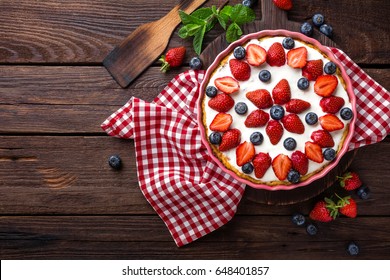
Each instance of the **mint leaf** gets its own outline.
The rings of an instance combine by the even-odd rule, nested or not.
[[[191,15],[185,13],[184,11],[180,10],[179,11],[179,15],[183,24],[185,25],[190,24],[194,24],[203,25],[207,23],[203,20]]]
[[[228,28],[226,32],[226,38],[229,43],[230,43],[238,39],[243,33],[240,27],[237,23],[233,22]]]
[[[188,32],[187,26],[185,25],[179,30],[178,34],[180,38],[184,39],[188,37],[189,37]]]
[[[231,18],[232,22],[236,23],[236,24],[240,25],[253,21],[255,18],[255,14],[253,10],[241,4],[236,4],[232,9],[231,14]]]
[[[200,55],[202,48],[203,40],[206,30],[206,25],[202,25],[204,26],[195,33],[193,43],[194,50],[196,53],[196,54]]]
[[[218,16],[217,14],[217,19],[219,23],[224,30],[226,30],[228,18],[229,17],[223,16],[219,14]]]
[[[225,17],[230,18],[232,14],[233,7],[229,5],[225,5],[227,6],[223,7],[219,14],[222,15],[227,16]]]
[[[188,36],[194,36],[198,31],[198,30],[202,28],[202,26],[201,25],[193,24],[188,24],[187,26],[186,24]]]
[[[204,7],[206,8],[201,8],[197,10],[192,13],[191,12],[191,16],[195,17],[202,20],[205,20],[213,14],[213,12],[211,8],[208,8]]]

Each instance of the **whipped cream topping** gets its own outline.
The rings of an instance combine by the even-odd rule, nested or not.
[[[240,115],[235,112],[234,107],[227,112],[225,112],[233,116],[233,122],[229,128],[238,128],[241,132],[241,143],[245,141],[250,142],[250,135],[254,132],[258,131],[262,133],[264,137],[263,144],[254,147],[257,155],[260,152],[269,153],[271,160],[280,154],[288,155],[291,159],[291,154],[297,150],[304,152],[305,148],[305,142],[312,141],[310,137],[313,131],[322,129],[319,121],[314,125],[308,125],[305,121],[305,115],[309,112],[315,112],[318,118],[325,114],[320,106],[320,101],[322,97],[317,95],[314,91],[314,81],[311,81],[308,89],[300,90],[297,85],[298,80],[302,77],[302,70],[292,68],[286,64],[280,67],[272,67],[266,62],[257,67],[251,66],[251,75],[248,81],[239,81],[240,87],[239,91],[230,95],[236,102],[244,102],[248,107],[248,112],[244,115]],[[310,103],[312,107],[298,115],[304,125],[305,129],[303,134],[292,133],[284,129],[283,135],[280,141],[276,145],[272,145],[265,130],[266,126],[253,128],[249,128],[244,125],[245,120],[249,113],[258,109],[251,101],[246,98],[246,92],[261,89],[267,89],[272,96],[272,90],[281,79],[286,79],[289,83],[291,90],[291,98],[304,100]],[[330,60],[315,48],[298,40],[295,40],[295,49],[302,46],[306,47],[308,54],[307,60],[311,60],[322,59],[324,65]],[[232,76],[228,61],[235,57],[231,53],[225,63],[216,69],[205,88],[210,85],[214,85],[214,80],[219,77]],[[276,42],[282,43],[284,37],[279,36],[277,37],[266,37],[259,40],[255,39],[250,40],[247,44],[257,44],[263,47],[267,51],[272,44]],[[205,95],[205,112],[207,128],[206,129],[208,136],[212,133],[209,128],[212,121],[218,112],[206,106],[210,98]],[[335,75],[339,80],[338,85],[332,96],[338,96],[343,98],[345,102],[344,107],[351,107],[348,95],[337,75]],[[262,178],[256,178],[254,172],[246,175],[258,180],[267,182],[280,180],[274,174],[272,167],[270,167]],[[232,166],[241,172],[241,167],[236,164],[236,148],[222,152]],[[335,143],[333,148],[337,151],[343,135],[344,129],[330,132]],[[294,151],[289,151],[283,147],[284,140],[290,136],[296,140],[297,146]],[[265,83],[259,80],[258,75],[260,71],[265,69],[271,72],[271,80]],[[328,163],[325,159],[322,163],[317,163],[309,160],[309,165],[308,174],[315,171]],[[350,122],[343,120],[340,116],[340,111],[335,115],[346,125]],[[262,110],[270,114],[270,108]],[[288,50],[285,50],[286,56]]]

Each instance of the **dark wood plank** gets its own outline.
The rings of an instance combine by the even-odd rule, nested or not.
[[[56,136],[0,136],[0,145],[0,214],[69,214],[155,214],[139,190],[134,159],[134,146],[132,140],[123,140],[110,137]],[[358,202],[360,216],[375,215],[390,215],[390,165],[384,165],[390,155],[390,142],[384,142],[379,144],[371,145],[360,149],[351,167],[359,172],[364,182],[371,188],[372,196],[368,201],[362,201],[355,196]],[[308,214],[316,199],[289,206],[272,206],[250,202],[245,195],[237,211],[241,215],[290,215],[294,212],[299,211]],[[120,154],[124,164],[123,169],[118,172],[113,171],[107,164],[107,158],[113,154]],[[335,191],[341,194],[340,189],[330,189],[327,195]]]
[[[346,218],[327,224],[319,224],[319,233],[313,237],[307,235],[304,228],[300,228],[292,225],[287,217],[279,217],[267,216],[262,217],[238,216],[225,226],[189,245],[179,249],[175,245],[161,220],[152,217],[132,216],[68,216],[54,217],[30,216],[8,217],[1,216],[0,221],[0,258],[5,259],[52,259],[152,259],[297,259],[351,259],[345,251],[346,244],[353,239],[361,246],[361,254],[356,258],[361,259],[387,259],[390,255],[389,251],[390,241],[389,233],[390,227],[387,218],[375,217],[351,219]],[[272,228],[268,225],[272,219]]]
[[[0,63],[73,63],[77,64],[84,63],[94,64],[101,63],[106,55],[139,25],[158,19],[167,13],[178,1],[174,0],[164,1],[143,1],[137,0],[129,2],[125,0],[111,1],[100,0],[96,1],[74,0],[65,2],[56,0],[44,1],[38,1],[20,0],[16,6],[13,0],[3,0],[0,12],[0,36],[2,40],[2,46],[0,50]],[[390,9],[388,1],[375,0],[359,1],[352,10],[350,1],[330,1],[323,0],[315,1],[297,0],[294,4],[294,8],[288,13],[289,19],[298,22],[302,22],[310,17],[316,12],[320,11],[326,16],[327,22],[333,26],[335,31],[334,41],[354,59],[359,63],[372,64],[389,64],[390,39],[388,35],[390,27],[388,13]],[[194,55],[191,40],[183,40],[178,37],[176,29],[168,47],[183,45],[189,48],[188,59]],[[222,33],[220,28],[205,37],[205,46]],[[205,6],[218,5],[221,1],[209,0]],[[260,20],[260,4],[255,9]],[[240,0],[231,0],[230,4],[240,3]],[[351,28],[344,28],[347,24]]]

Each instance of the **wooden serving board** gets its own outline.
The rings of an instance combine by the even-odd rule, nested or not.
[[[306,186],[287,191],[282,190],[278,191],[270,191],[255,189],[249,186],[246,188],[245,197],[250,200],[255,202],[268,204],[279,205],[291,204],[305,201],[318,195],[334,184],[337,176],[345,172],[350,165],[357,150],[344,154],[337,166],[333,169],[325,176]],[[249,24],[244,27],[244,34],[254,33],[262,30],[283,29],[291,31],[299,32],[302,23],[289,21],[287,17],[287,12],[276,7],[271,0],[262,0],[261,5],[262,19]],[[216,56],[229,45],[225,38],[225,33],[217,38],[205,48],[201,56],[205,69],[211,64]],[[315,29],[313,37],[325,46],[338,47],[332,40]]]

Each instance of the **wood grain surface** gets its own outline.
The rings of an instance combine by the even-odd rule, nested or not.
[[[183,45],[187,47],[186,65],[167,74],[159,73],[159,66],[156,62],[126,89],[120,88],[101,64],[105,56],[139,25],[158,19],[165,15],[178,1],[74,0],[21,1],[2,0],[0,13],[0,128],[0,259],[239,259],[352,259],[344,252],[347,241],[354,240],[361,246],[361,253],[356,259],[390,259],[390,163],[390,139],[359,149],[350,168],[358,172],[371,191],[370,199],[363,201],[352,194],[357,200],[359,212],[356,219],[341,218],[329,224],[319,224],[319,234],[314,237],[308,236],[303,228],[295,227],[290,221],[292,213],[298,211],[307,215],[317,199],[339,190],[335,187],[313,199],[292,205],[276,206],[255,203],[244,197],[233,220],[213,233],[183,248],[177,248],[164,225],[138,190],[133,141],[107,137],[100,128],[101,122],[134,95],[150,102],[176,74],[188,69],[187,63],[194,54],[190,40],[179,39],[176,28],[167,48]],[[353,1],[295,0],[293,9],[288,12],[288,20],[299,23],[309,19],[316,12],[322,12],[334,29],[334,42],[386,89],[390,89],[390,2],[377,0]],[[122,171],[113,171],[106,162],[111,154],[120,154],[124,164]],[[205,36],[204,48],[221,35],[224,30],[217,28]],[[261,8],[259,3],[255,8],[257,19],[261,21]],[[208,0],[206,6],[219,5],[221,1]],[[234,0],[230,4],[242,2]]]

